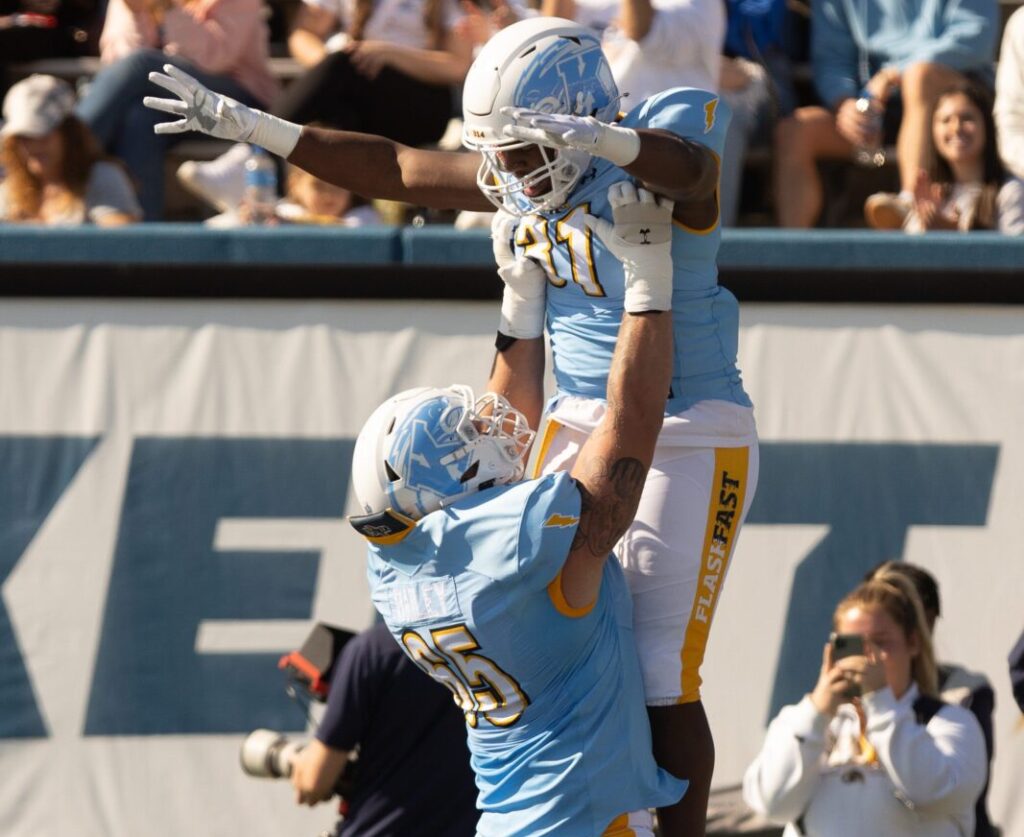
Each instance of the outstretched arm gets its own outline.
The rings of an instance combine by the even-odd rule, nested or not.
[[[174,119],[155,125],[155,133],[168,134],[195,131],[230,140],[258,144],[320,178],[366,197],[399,200],[436,208],[486,209],[492,206],[476,187],[476,172],[479,162],[477,155],[415,149],[378,136],[349,132],[303,127],[247,106],[209,90],[188,74],[171,65],[164,65],[165,73],[150,73],[150,80],[172,93],[176,99],[145,97],[144,105],[171,114]]]
[[[569,606],[576,608],[589,606],[597,597],[605,563],[613,547],[633,521],[661,427],[672,370],[672,324],[671,201],[657,202],[653,195],[626,182],[613,185],[609,194],[616,226],[588,215],[587,223],[623,262],[626,276],[625,309],[608,380],[606,414],[582,448],[572,472],[583,494],[580,520],[572,548],[562,572],[562,593]]]
[[[375,135],[308,127],[303,128],[297,143],[288,158],[290,162],[322,179],[366,197],[397,200],[438,209],[490,210],[493,206],[475,185],[480,156],[474,153],[443,152],[413,148]]]

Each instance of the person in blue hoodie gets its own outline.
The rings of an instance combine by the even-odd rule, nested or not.
[[[996,0],[820,0],[812,5],[812,59],[815,86],[823,104],[798,108],[791,117],[781,121],[776,132],[776,209],[779,226],[804,228],[814,226],[823,207],[823,187],[816,165],[819,160],[853,159],[858,150],[877,148],[895,138],[901,191],[896,195],[881,193],[869,197],[864,210],[872,227],[899,228],[911,207],[914,184],[919,171],[926,167],[931,115],[939,93],[971,75],[992,83],[992,65],[997,34],[998,6]]]

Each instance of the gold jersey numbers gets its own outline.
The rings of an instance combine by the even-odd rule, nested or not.
[[[545,268],[550,282],[554,287],[563,288],[571,281],[582,288],[586,295],[594,297],[607,296],[598,279],[593,252],[592,231],[584,224],[583,217],[589,210],[589,203],[573,208],[559,219],[550,221],[538,215],[525,216],[518,226],[515,243],[523,248],[523,254],[535,260]]]
[[[475,652],[482,650],[474,637],[465,624],[430,630],[429,641],[413,630],[407,630],[402,637],[402,642],[414,662],[428,674],[451,690],[470,727],[477,727],[481,716],[493,726],[507,727],[516,723],[530,702],[528,697],[517,682],[489,658]]]

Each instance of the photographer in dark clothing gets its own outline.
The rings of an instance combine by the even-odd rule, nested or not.
[[[327,709],[312,741],[294,758],[291,778],[299,804],[314,805],[331,797],[346,767],[353,767],[352,792],[346,792],[342,806],[343,817],[335,832],[340,837],[473,837],[479,813],[475,809],[476,790],[468,756],[464,717],[453,703],[451,693],[424,674],[403,653],[382,622],[349,641],[342,650],[332,672]],[[349,766],[354,749],[358,748],[358,760]]]

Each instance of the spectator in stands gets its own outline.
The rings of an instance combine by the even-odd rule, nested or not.
[[[94,53],[100,20],[98,0],[0,0],[0,98],[4,95],[14,79],[10,78],[10,66],[43,59],[70,57]]]
[[[771,819],[788,822],[785,834],[836,837],[874,835],[894,836],[923,834],[954,837],[974,832],[974,806],[986,780],[985,740],[977,719],[965,708],[938,701],[937,675],[930,636],[921,603],[913,586],[904,578],[894,574],[862,583],[839,603],[833,618],[836,633],[863,637],[863,654],[836,658],[833,643],[825,643],[819,682],[799,704],[783,708],[769,726],[763,748],[744,776],[744,798],[750,806]]]
[[[602,47],[617,85],[625,99],[621,109],[627,112],[644,100],[663,90],[683,86],[718,92],[722,44],[725,36],[725,9],[722,0],[541,0],[541,14],[569,19],[602,31]]]
[[[381,224],[380,215],[371,202],[341,187],[336,186],[296,167],[289,166],[286,182],[286,195],[276,208],[277,216],[285,223],[326,224],[335,224],[348,227],[360,227]]]
[[[365,226],[383,223],[380,214],[370,201],[348,190],[329,183],[286,163],[285,195],[276,203],[275,212],[278,223],[309,224],[334,224],[351,227]],[[224,169],[231,177],[221,177],[220,187],[212,197],[216,199],[215,206],[221,213],[205,220],[205,225],[221,228],[237,227],[249,223],[249,214],[245,202],[246,174],[244,166],[253,150],[247,143],[238,143],[219,159],[230,162]],[[186,161],[178,169],[178,177],[182,184],[204,200],[209,200],[203,189],[196,189],[195,169],[205,164],[195,161]]]
[[[994,746],[993,717],[995,696],[992,686],[984,674],[972,672],[957,664],[937,662],[937,672],[939,696],[944,702],[962,706],[971,711],[977,719],[984,735],[990,776]],[[864,580],[883,579],[894,574],[906,579],[914,586],[922,605],[929,632],[934,640],[935,623],[941,614],[941,602],[938,584],[934,576],[919,566],[903,561],[887,561],[868,573]],[[988,781],[978,798],[975,808],[975,837],[994,837],[998,833],[992,826],[987,809]]]
[[[268,32],[261,0],[110,0],[101,40],[101,57],[105,66],[94,78],[78,108],[79,115],[92,129],[106,149],[125,161],[138,182],[145,220],[160,220],[163,212],[164,158],[169,147],[182,138],[152,133],[158,118],[140,102],[149,89],[148,73],[170,63],[207,82],[229,92],[232,97],[251,105],[266,106],[278,89],[268,67]]]
[[[308,70],[291,84],[271,107],[271,112],[290,121],[321,124],[333,128],[379,134],[408,145],[419,146],[437,142],[443,135],[453,112],[452,86],[461,84],[472,60],[472,44],[456,35],[455,27],[461,16],[453,0],[302,0],[289,39],[290,54]],[[245,153],[233,148],[217,159],[180,170],[177,175],[191,191],[222,208],[231,203],[231,195],[240,180]]]
[[[86,125],[73,114],[75,94],[67,83],[52,76],[35,74],[11,86],[3,102],[4,127],[0,133],[0,164],[7,174],[0,186],[0,222],[12,222],[63,225],[90,223],[99,226],[117,226],[140,220],[141,212],[128,176],[119,163],[105,158]]]
[[[1008,19],[1003,36],[996,79],[995,119],[998,132],[998,142],[1002,160],[1011,177],[1000,195],[1000,230],[1009,234],[1024,235],[1024,8],[1018,8]]]
[[[926,156],[929,168],[920,170],[915,182],[912,208],[899,225],[907,232],[916,233],[938,230],[997,229],[997,198],[1005,176],[997,151],[991,97],[987,88],[975,81],[965,80],[941,93],[935,106]],[[880,229],[894,228],[899,220],[896,213],[867,213],[869,224]]]
[[[530,6],[524,5],[523,0],[491,0],[487,9],[469,0],[460,0],[463,15],[455,24],[454,29],[458,37],[471,43],[475,54],[478,49],[497,32],[527,16],[532,16],[539,13]]]
[[[737,217],[746,151],[754,136],[778,117],[787,116],[796,108],[796,97],[787,42],[791,26],[790,11],[786,0],[727,0],[727,24],[724,53],[721,60],[719,87],[722,98],[730,107],[732,115],[727,134],[721,168],[719,193],[723,226],[734,226]]]
[[[1014,647],[1011,651],[1008,659],[1009,671],[1014,698],[1022,713],[1024,713],[1024,633],[1022,633]]]
[[[465,722],[449,691],[416,668],[381,621],[345,644],[332,673],[326,711],[311,742],[295,757],[291,779],[298,803],[312,806],[331,797],[348,764],[351,751],[359,748],[355,776],[345,794],[346,814],[334,834],[343,837],[422,834],[434,837],[473,837],[479,815],[475,807],[477,793],[466,744]]]
[[[779,224],[786,227],[813,227],[823,207],[823,187],[816,165],[819,160],[853,158],[856,149],[879,144],[882,138],[876,122],[883,114],[887,132],[897,128],[896,143],[901,192],[897,195],[872,195],[864,210],[873,215],[888,214],[896,219],[887,226],[899,226],[912,207],[918,172],[926,166],[932,112],[939,93],[971,74],[990,79],[998,11],[996,0],[878,0],[868,5],[858,0],[821,0],[812,5],[812,58],[816,87],[825,106],[801,107],[779,124],[776,133],[776,207]],[[870,96],[871,106],[861,112],[856,105],[863,89]]]
[[[451,86],[461,84],[472,60],[472,46],[454,35],[453,26],[461,15],[454,0],[302,0],[289,41],[291,54],[309,70],[292,84],[275,103],[272,113],[301,124],[319,120],[329,127],[379,134],[403,143],[416,146],[436,142],[444,132],[453,110]]]
[[[293,166],[289,166],[286,181],[285,196],[277,202],[274,211],[277,224],[307,224],[361,227],[382,223],[380,215],[371,202],[341,187],[335,186]],[[206,225],[220,228],[241,226],[251,223],[249,208],[243,199],[239,205],[207,220]]]

